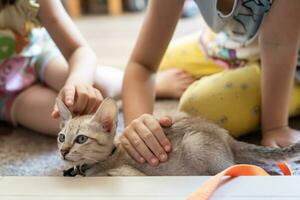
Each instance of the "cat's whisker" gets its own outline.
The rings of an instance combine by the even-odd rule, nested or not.
[[[97,163],[100,162],[92,158],[85,156],[82,158],[93,161]]]
[[[74,155],[75,154],[72,154],[68,156],[76,157],[80,157],[82,155],[78,154]]]
[[[105,152],[97,150],[92,150],[87,152],[99,154],[105,153]]]
[[[83,153],[86,154],[97,154],[95,155],[107,154],[107,151],[103,151],[103,149],[100,150],[94,149],[90,150],[87,150]]]
[[[69,160],[76,160],[80,159],[80,157],[68,157]]]

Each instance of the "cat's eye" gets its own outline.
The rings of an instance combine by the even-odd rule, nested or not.
[[[61,133],[58,135],[58,138],[59,142],[63,143],[65,140],[65,135]]]
[[[85,143],[88,139],[88,137],[84,135],[81,135],[77,136],[77,137],[75,141],[77,143],[81,144]]]

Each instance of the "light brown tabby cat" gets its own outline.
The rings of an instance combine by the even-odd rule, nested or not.
[[[230,136],[227,131],[214,124],[199,118],[185,117],[176,120],[172,126],[164,129],[173,146],[173,151],[170,153],[168,161],[163,163],[156,167],[152,167],[146,164],[140,164],[134,161],[125,151],[122,146],[114,142],[117,124],[118,109],[114,100],[108,98],[103,102],[94,115],[90,115],[80,116],[72,118],[71,112],[67,108],[60,100],[57,101],[61,117],[61,131],[58,136],[58,145],[62,158],[73,163],[78,166],[65,171],[65,176],[74,176],[80,174],[85,176],[98,175],[123,176],[144,175],[213,175],[223,170],[228,167],[238,163],[259,164],[296,159],[300,154],[300,143],[298,143],[286,148],[275,148],[259,146],[237,141]]]

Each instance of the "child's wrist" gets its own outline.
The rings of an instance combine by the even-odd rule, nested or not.
[[[284,129],[289,127],[287,124],[286,125],[282,125],[276,126],[271,127],[263,128],[263,134],[269,133],[275,131]]]
[[[70,74],[66,81],[66,84],[73,84],[78,83],[82,84],[93,85],[93,79],[89,79],[84,76],[85,75]]]

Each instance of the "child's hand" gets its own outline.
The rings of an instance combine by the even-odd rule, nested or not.
[[[288,127],[284,127],[277,129],[273,130],[263,133],[262,145],[266,146],[277,147],[286,147],[290,145],[300,141],[300,132],[296,130],[292,129]]]
[[[61,90],[59,93],[58,98],[61,98],[66,105],[73,113],[77,115],[90,114],[95,112],[99,106],[103,99],[103,98],[99,90],[98,90],[91,85],[89,84],[67,83]],[[59,112],[57,106],[55,105],[52,113],[52,117],[54,118],[58,118],[59,116]]]
[[[166,152],[171,152],[171,143],[165,135],[161,126],[168,127],[172,125],[172,120],[167,117],[161,118],[158,122],[151,114],[145,114],[140,117],[132,121],[131,124],[126,127],[123,134],[121,138],[121,143],[124,148],[132,158],[138,162],[143,163],[146,161],[151,165],[154,166],[158,165],[160,161],[162,162],[166,161],[168,157]]]

